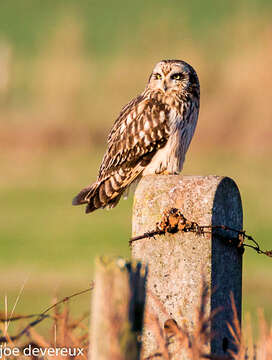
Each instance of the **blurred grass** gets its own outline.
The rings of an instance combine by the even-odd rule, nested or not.
[[[122,0],[107,3],[85,0],[45,1],[0,2],[0,161],[1,165],[0,192],[1,205],[0,230],[1,247],[0,252],[0,311],[4,306],[4,293],[8,294],[10,309],[23,282],[28,278],[23,294],[16,308],[16,312],[29,313],[38,312],[48,305],[54,295],[65,296],[84,288],[91,281],[93,260],[96,255],[105,253],[129,256],[128,239],[130,235],[132,198],[110,211],[100,211],[86,217],[83,209],[71,207],[71,200],[81,187],[94,180],[105,148],[106,135],[121,107],[144,88],[152,67],[160,58],[180,58],[188,61],[197,69],[201,84],[201,109],[199,123],[184,169],[185,174],[214,174],[230,176],[236,181],[241,191],[244,209],[244,228],[256,238],[264,249],[271,249],[270,235],[272,231],[271,200],[271,164],[272,109],[270,105],[272,88],[271,1],[256,0],[219,2],[215,1],[145,1],[126,2]],[[263,307],[268,318],[272,317],[271,260],[247,249],[244,258],[244,310],[256,314],[256,307]],[[75,313],[89,307],[89,295],[73,300]]]
[[[56,29],[64,14],[70,14],[80,22],[83,29],[85,47],[90,51],[105,59],[105,54],[118,54],[126,46],[132,42],[138,42],[140,31],[148,25],[149,30],[160,21],[165,28],[166,32],[171,34],[174,41],[184,39],[183,28],[189,28],[193,41],[198,41],[198,45],[214,37],[219,25],[224,21],[229,22],[238,12],[242,17],[252,14],[258,13],[260,17],[268,16],[267,10],[271,10],[271,2],[267,0],[256,0],[219,2],[214,0],[208,0],[201,2],[197,0],[185,1],[174,0],[167,2],[160,0],[151,0],[147,2],[142,0],[128,2],[124,0],[108,1],[106,4],[97,0],[85,0],[75,1],[71,0],[47,1],[28,0],[13,2],[0,2],[0,13],[1,35],[14,45],[19,54],[32,56],[40,50],[41,46]]]

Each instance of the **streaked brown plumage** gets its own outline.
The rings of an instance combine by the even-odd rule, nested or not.
[[[131,101],[122,109],[109,134],[107,150],[101,164],[97,180],[94,184],[83,189],[73,200],[73,205],[87,204],[86,213],[108,206],[112,207],[116,206],[121,196],[127,191],[129,186],[143,175],[157,173],[178,174],[182,169],[186,154],[194,132],[198,117],[200,92],[197,74],[189,64],[179,60],[163,60],[156,65],[150,77],[146,88],[143,93]]]

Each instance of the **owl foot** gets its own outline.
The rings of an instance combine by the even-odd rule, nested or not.
[[[165,170],[161,172],[158,174],[163,175],[178,175],[178,173],[176,172],[171,172],[167,170]]]

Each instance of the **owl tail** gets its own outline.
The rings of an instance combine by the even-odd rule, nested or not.
[[[92,184],[92,185],[81,190],[79,194],[73,199],[72,204],[77,205],[87,204],[85,211],[87,213],[93,212],[97,209],[106,207],[107,206],[111,208],[116,206],[120,199],[124,189],[119,189],[119,191],[115,191],[112,187],[109,186],[110,180],[106,180],[105,182]]]

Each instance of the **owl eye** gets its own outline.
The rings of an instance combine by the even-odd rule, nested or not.
[[[153,77],[157,80],[163,79],[162,78],[161,74],[157,73],[153,75],[155,76]]]
[[[176,73],[172,75],[171,78],[171,79],[176,80],[181,80],[183,76],[183,74],[181,73]]]

